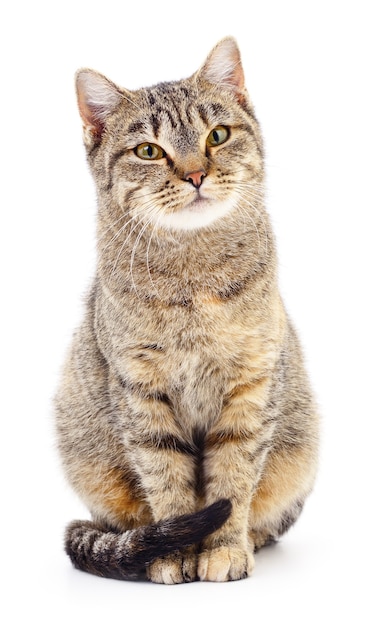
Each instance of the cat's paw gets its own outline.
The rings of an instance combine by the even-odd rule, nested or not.
[[[200,554],[198,560],[198,576],[201,581],[209,581],[220,582],[243,579],[251,575],[254,567],[254,557],[252,553],[240,548],[232,546],[222,546],[214,549],[205,551]]]
[[[193,551],[186,551],[182,553],[178,552],[163,558],[159,558],[149,565],[147,569],[147,576],[152,582],[164,584],[176,584],[195,581],[197,574],[197,554]]]

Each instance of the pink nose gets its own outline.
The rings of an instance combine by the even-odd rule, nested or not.
[[[201,185],[207,173],[203,170],[199,170],[192,172],[186,173],[185,178],[185,180],[189,181],[195,188],[199,188]]]

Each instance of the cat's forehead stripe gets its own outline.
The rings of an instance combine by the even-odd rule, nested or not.
[[[161,89],[149,93],[148,100],[151,105],[151,110],[150,121],[155,138],[159,136],[160,129],[163,124],[169,125],[172,130],[179,130],[184,135],[189,134],[190,128],[192,121],[189,110],[191,106],[189,99],[189,91],[184,88],[174,91],[173,89],[167,90],[164,84]],[[182,98],[179,98],[179,91],[182,91]]]
[[[128,133],[132,134],[133,133],[141,132],[145,130],[145,126],[144,122],[140,121],[135,121],[130,124],[128,128]]]

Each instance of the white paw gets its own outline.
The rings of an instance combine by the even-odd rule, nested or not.
[[[195,580],[197,575],[197,554],[186,552],[182,554],[177,553],[166,557],[157,559],[147,567],[147,572],[148,578],[153,582],[163,584],[177,584],[187,582],[191,582]]]
[[[199,555],[198,564],[198,577],[203,581],[208,581],[221,582],[241,579],[251,575],[254,567],[254,557],[252,553],[240,548],[232,546],[221,546],[221,547],[203,552]]]

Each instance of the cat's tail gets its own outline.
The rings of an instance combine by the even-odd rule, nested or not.
[[[226,499],[221,499],[198,512],[164,520],[154,524],[122,532],[106,531],[93,522],[85,521],[74,521],[67,528],[65,538],[65,550],[76,568],[96,575],[123,580],[134,580],[144,576],[146,566],[156,558],[165,556],[174,551],[197,543],[223,525],[230,515],[232,506],[230,501]]]

